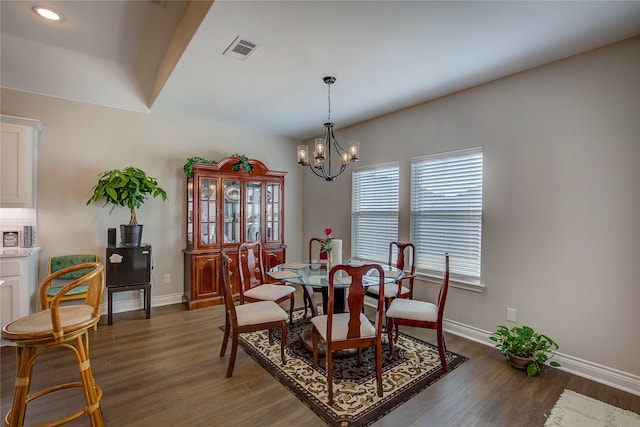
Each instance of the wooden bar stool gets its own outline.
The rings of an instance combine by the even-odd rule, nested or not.
[[[17,344],[17,370],[13,403],[12,408],[7,414],[4,421],[5,426],[20,427],[24,425],[27,406],[30,402],[49,393],[75,387],[82,387],[84,392],[86,407],[79,411],[64,418],[45,424],[52,426],[66,423],[88,413],[92,427],[103,426],[100,404],[102,390],[95,382],[89,360],[89,349],[88,330],[96,325],[100,318],[100,307],[104,284],[103,264],[95,262],[76,265],[58,271],[47,277],[40,287],[40,300],[42,304],[42,311],[16,320],[5,325],[2,331],[2,338]],[[59,347],[70,349],[74,354],[80,371],[81,381],[67,383],[50,387],[30,394],[30,384],[36,358],[47,351]],[[45,297],[51,281],[62,275],[83,269],[88,273],[65,286],[54,296],[49,308]],[[84,284],[88,285],[87,293],[84,304],[59,306],[64,296],[71,289]]]

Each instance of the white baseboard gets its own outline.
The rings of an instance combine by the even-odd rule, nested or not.
[[[610,386],[614,387],[633,394],[640,395],[640,376],[635,375],[612,368],[561,353],[557,353],[553,359],[562,365],[558,369]],[[445,319],[444,326],[444,330],[449,333],[483,344],[493,347],[495,343],[489,339],[491,332],[486,331],[467,325]]]
[[[144,307],[142,292],[138,297],[133,299],[121,301],[114,301],[112,309],[112,313],[118,313],[143,309]],[[178,292],[177,294],[173,294],[157,296],[152,295],[151,304],[152,307],[181,303],[183,294]],[[103,302],[101,306],[101,314],[106,315],[108,311],[107,301],[106,303],[103,297]]]

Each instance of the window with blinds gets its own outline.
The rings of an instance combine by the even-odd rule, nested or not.
[[[367,167],[355,168],[352,174],[352,242],[351,253],[353,258],[384,262],[388,261],[389,242],[397,240],[398,236],[399,180],[399,165],[395,162]]]
[[[482,200],[483,156],[481,147],[464,150],[414,158],[411,165],[411,240],[416,246],[416,268],[425,273],[442,270],[444,254],[449,252],[451,277],[460,281],[480,285],[481,270]]]

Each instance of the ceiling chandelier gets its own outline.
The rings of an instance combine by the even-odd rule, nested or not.
[[[327,181],[333,181],[343,173],[348,165],[359,160],[359,142],[355,141],[350,142],[348,150],[340,146],[335,137],[333,129],[335,124],[331,122],[331,95],[330,91],[331,85],[337,81],[335,77],[330,76],[323,79],[328,86],[328,120],[324,125],[325,129],[323,138],[315,139],[315,150],[313,153],[313,166],[310,162],[307,145],[299,145],[297,151],[298,163],[303,166],[309,166],[312,171],[318,176],[323,178]],[[339,158],[340,166],[336,173],[332,174],[332,151],[335,151]]]

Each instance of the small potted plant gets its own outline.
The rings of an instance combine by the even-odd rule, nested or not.
[[[157,179],[149,176],[143,170],[130,166],[123,169],[117,169],[103,172],[99,176],[97,184],[93,188],[93,193],[85,205],[104,200],[104,206],[111,204],[110,214],[116,206],[122,206],[128,208],[131,214],[129,224],[121,224],[121,242],[123,246],[141,246],[142,225],[137,223],[135,210],[141,207],[148,197],[161,197],[164,202],[168,199],[166,193],[158,184]]]
[[[501,354],[510,361],[511,366],[520,369],[526,369],[527,375],[532,376],[546,372],[546,368],[545,364],[549,361],[549,366],[560,367],[559,363],[550,360],[559,348],[558,344],[548,336],[535,332],[531,327],[527,326],[509,328],[505,326],[500,325],[495,333],[491,334],[490,339],[496,343],[495,347],[499,349]]]

